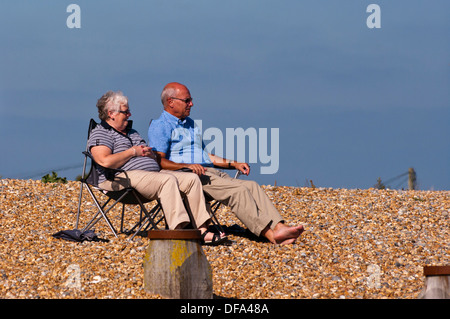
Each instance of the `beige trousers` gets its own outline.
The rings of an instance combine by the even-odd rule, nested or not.
[[[284,222],[280,214],[259,184],[251,180],[237,179],[231,178],[228,174],[213,168],[208,167],[206,173],[201,178],[204,192],[213,198],[230,207],[231,211],[236,215],[251,232],[260,237],[262,230],[269,226],[272,230],[279,222]]]
[[[193,173],[163,170],[159,172],[152,172],[139,170],[127,171],[132,187],[136,189],[142,196],[151,200],[159,198],[169,229],[174,229],[181,224],[192,222],[197,229],[211,218],[206,208],[205,200],[199,176]],[[111,191],[116,191],[128,187],[124,172],[117,175],[114,181],[106,181],[98,185],[103,189]],[[180,191],[186,196],[190,211],[193,220],[190,219],[188,212],[185,206]]]

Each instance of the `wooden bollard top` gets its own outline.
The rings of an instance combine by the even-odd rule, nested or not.
[[[150,230],[148,233],[148,238],[152,240],[168,240],[172,239],[183,240],[200,240],[201,238],[201,234],[199,230],[187,229],[181,229],[179,230]]]
[[[424,275],[427,276],[441,276],[450,275],[450,266],[424,266]]]

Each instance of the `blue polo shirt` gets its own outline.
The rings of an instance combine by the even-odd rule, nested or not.
[[[172,115],[166,111],[164,111],[158,119],[152,121],[148,131],[149,145],[158,152],[165,153],[165,157],[170,160],[177,163],[181,163],[200,164],[204,166],[213,166],[208,154],[204,149],[204,144],[202,138],[201,128],[198,127],[192,119],[188,117],[182,120]]]

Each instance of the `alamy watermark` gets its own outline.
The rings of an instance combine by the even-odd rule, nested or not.
[[[81,28],[81,9],[79,5],[75,4],[71,4],[66,7],[66,12],[70,13],[66,20],[66,26],[71,29],[77,29]],[[381,28],[381,7],[377,4],[369,4],[366,9],[366,12],[371,14],[366,18],[366,24],[368,28],[372,29],[377,28]]]
[[[366,10],[367,13],[372,13],[367,17],[366,22],[367,27],[371,29],[376,28],[381,28],[381,9],[379,5],[375,4],[369,4]]]
[[[367,278],[367,285],[369,288],[373,288],[377,289],[381,288],[381,267],[375,264],[370,264],[367,268],[367,273],[368,271],[369,275]]]
[[[218,128],[207,128],[203,133],[203,139],[201,142],[205,143],[205,147],[206,151],[221,157],[235,160],[239,162],[258,163],[262,164],[260,170],[260,174],[274,174],[278,172],[279,166],[279,128],[270,128],[270,143],[269,141],[267,128],[248,128],[244,130],[243,128],[226,128],[225,134]],[[75,4],[70,4],[65,11],[71,14],[66,19],[66,26],[71,29],[77,29],[81,28],[81,9],[79,5]],[[381,28],[381,10],[379,5],[375,4],[369,4],[365,12],[372,13],[367,17],[366,22],[367,27],[371,29],[376,28]],[[201,132],[202,120],[195,120],[196,125],[199,126]],[[201,135],[194,135],[194,143],[196,139],[201,138]],[[183,132],[177,132],[183,136],[191,136]],[[194,154],[195,157],[200,156],[201,159],[202,154]]]
[[[75,4],[69,4],[71,5],[67,6],[66,12],[71,13],[67,18],[66,21],[66,26],[71,29],[76,28],[81,28],[81,9],[79,5]]]
[[[68,276],[68,279],[64,282],[63,286],[67,288],[77,289],[81,289],[81,277],[80,266],[77,264],[72,264],[67,267],[66,272]]]
[[[172,132],[172,140],[184,140],[178,148],[171,151],[180,154],[182,158],[184,154],[191,154],[184,162],[189,162],[192,157],[197,163],[202,161],[203,152],[201,150],[201,146],[195,149],[192,145],[205,145],[204,149],[208,153],[214,154],[220,157],[235,160],[239,162],[256,163],[261,164],[260,171],[261,174],[274,174],[278,172],[279,166],[279,128],[270,128],[270,137],[268,128],[255,128],[251,127],[244,130],[243,128],[226,128],[224,133],[221,129],[214,127],[207,128],[203,131],[202,124],[202,120],[195,120],[195,125],[194,134],[191,135],[190,131],[186,128],[178,128]]]

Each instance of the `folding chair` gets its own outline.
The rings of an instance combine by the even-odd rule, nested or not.
[[[84,152],[84,162],[81,180],[81,184],[75,228],[78,229],[81,209],[83,190],[87,190],[95,204],[97,211],[92,218],[81,231],[84,232],[92,228],[99,220],[104,219],[109,227],[113,234],[117,237],[118,233],[111,221],[108,214],[118,203],[122,203],[122,212],[121,217],[120,232],[134,233],[130,240],[132,240],[140,231],[144,231],[150,229],[158,229],[157,225],[164,219],[164,214],[159,199],[156,204],[149,212],[143,204],[153,201],[143,197],[132,187],[127,175],[126,171],[119,169],[115,169],[105,168],[96,163],[89,151],[88,143]],[[128,186],[122,190],[118,191],[108,191],[101,189],[98,185],[98,178],[97,167],[101,167],[105,170],[107,179],[112,181],[118,171],[125,174]],[[128,231],[124,231],[123,226],[126,205],[139,205],[140,209],[139,221]],[[108,199],[101,205],[99,198],[94,193],[93,189],[105,195]],[[88,141],[92,131],[98,124],[91,118],[89,125],[88,134]],[[89,172],[86,175],[86,169],[89,159],[91,163]],[[106,208],[111,201],[114,201],[107,209]],[[133,121],[129,121],[130,128]],[[158,218],[160,212],[162,216]]]
[[[204,193],[206,201],[209,203],[210,207],[209,211],[211,218],[213,222],[219,229],[222,233],[225,233],[225,231],[218,219],[216,213],[222,203],[217,200],[215,200],[210,196],[208,194]],[[238,170],[237,169],[234,178],[239,178],[239,177],[242,173]],[[235,170],[231,168],[227,169],[229,168],[216,167],[216,168],[224,170]]]

